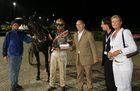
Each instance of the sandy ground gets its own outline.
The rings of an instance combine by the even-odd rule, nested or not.
[[[28,60],[28,50],[30,46],[30,44],[26,44],[24,45],[24,49],[23,62],[21,68],[19,79],[20,84],[22,84],[24,88],[24,90],[22,91],[47,91],[48,85],[48,83],[46,81],[47,76],[45,71],[44,62],[44,58],[40,52],[41,60],[41,79],[40,81],[36,81],[36,66],[33,66],[29,65]],[[76,75],[75,62],[73,58],[74,57],[73,53],[69,52],[69,55],[68,62],[66,82],[67,86],[67,91],[77,91],[75,90],[76,80]],[[103,67],[101,67],[101,62],[100,62],[93,66],[93,81],[94,91],[106,91],[106,89],[104,79]],[[8,64],[4,64],[2,61],[2,46],[4,37],[0,37],[0,91],[9,91],[8,76]],[[140,54],[136,55],[138,56],[133,57],[134,67],[133,77],[132,81],[133,91],[140,91],[140,78],[139,80],[140,74]],[[101,41],[96,41],[97,48],[98,52],[98,56],[101,57],[102,48],[102,44]],[[59,77],[58,79],[56,85],[56,87],[58,87],[55,91],[60,91],[59,85]],[[139,52],[140,50],[140,41],[136,41],[138,48]],[[84,91],[86,91],[86,85],[84,85]],[[59,76],[59,74],[58,73],[58,78]]]

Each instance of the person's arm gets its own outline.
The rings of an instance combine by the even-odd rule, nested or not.
[[[106,36],[104,32],[104,35],[102,37],[103,41],[102,42],[102,56],[101,63],[102,61],[101,66],[104,66],[105,60],[105,56],[104,51],[106,51],[105,48],[105,40],[106,42],[105,37],[106,39],[105,35]]]
[[[92,54],[94,62],[94,63],[98,62],[97,52],[96,45],[94,37],[94,35],[90,32],[88,35],[90,46],[91,46]]]
[[[71,44],[69,45],[72,46],[72,41],[73,43],[72,38],[72,36],[70,32],[68,32],[67,39],[67,43]]]
[[[32,38],[26,34],[24,32],[24,37],[23,41],[27,43],[31,43],[32,42]]]
[[[7,56],[7,50],[9,45],[10,39],[10,34],[9,31],[6,35],[6,36],[4,40],[3,47],[3,53],[2,51],[3,57],[6,56]]]
[[[75,45],[76,38],[76,34],[78,33],[74,33],[73,35],[72,46],[71,44],[72,50],[73,51],[77,50],[76,49],[76,43]]]
[[[3,53],[2,51],[3,57],[3,61],[4,63],[8,63],[7,52],[8,47],[9,45],[10,37],[9,33],[7,33],[5,39],[4,38],[3,49]]]
[[[125,44],[127,47],[124,48],[124,46],[121,50],[123,55],[125,55],[136,51],[137,49],[137,47],[133,37],[130,30],[126,29],[123,31],[124,36],[124,40]]]

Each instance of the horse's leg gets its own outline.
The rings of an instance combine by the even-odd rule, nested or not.
[[[46,81],[49,81],[50,73],[49,65],[48,56],[48,54],[49,56],[48,51],[45,50],[43,53],[45,57],[45,65],[46,71],[48,74],[48,80]]]
[[[40,61],[39,52],[36,51],[35,54],[36,59],[37,63],[37,75],[36,80],[40,80],[40,64],[41,66]]]

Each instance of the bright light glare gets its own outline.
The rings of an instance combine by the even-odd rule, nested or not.
[[[13,6],[16,6],[16,2],[13,2]]]

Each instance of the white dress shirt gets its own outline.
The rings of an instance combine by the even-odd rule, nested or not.
[[[78,43],[80,40],[84,30],[83,30],[79,32],[78,30]]]

